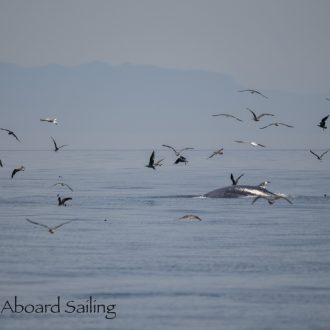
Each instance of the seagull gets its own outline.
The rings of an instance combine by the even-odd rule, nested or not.
[[[153,151],[150,157],[149,162],[146,166],[145,164],[145,167],[151,168],[155,170],[154,161],[155,152]]]
[[[267,146],[251,141],[245,141],[237,140],[233,142],[242,143],[246,143],[250,144],[255,147],[259,146],[261,147],[265,147]]]
[[[28,221],[28,222],[33,224],[38,225],[47,229],[49,233],[54,234],[57,229],[64,225],[73,221],[75,220],[70,220],[62,223],[54,227],[50,227],[46,225],[33,221],[27,218],[26,217],[26,221]]]
[[[261,182],[258,186],[262,188],[265,188],[268,183],[270,183],[270,181],[263,181],[265,182]]]
[[[52,123],[57,125],[58,123],[57,118],[43,118],[45,119],[40,119],[40,121]]]
[[[244,174],[242,174],[238,177],[235,179],[232,173],[231,174],[230,178],[232,182],[232,185],[237,185],[237,184],[239,180]]]
[[[178,151],[174,148],[172,146],[166,145],[163,144],[162,146],[172,149],[177,157],[179,157],[184,150],[193,150],[194,148],[189,147],[178,150]]]
[[[203,220],[199,217],[195,215],[191,214],[187,214],[183,216],[177,219],[180,220],[196,220],[201,221]]]
[[[8,135],[13,135],[11,136],[15,137],[15,139],[19,142],[21,142],[18,138],[14,132],[8,129],[0,128],[1,130],[9,132],[8,133]]]
[[[53,137],[50,138],[53,140],[55,150],[54,148],[55,153],[56,152],[60,149],[68,145],[62,145],[58,147]]]
[[[218,154],[219,155],[223,155],[223,150],[225,149],[222,148],[220,149],[219,149],[213,152],[207,159],[209,159]]]
[[[155,168],[156,166],[160,166],[159,167],[163,165],[162,162],[165,158],[159,160],[155,162],[154,163]]]
[[[24,168],[26,167],[22,166],[18,168],[16,168],[14,169],[11,175],[11,178],[13,178],[16,173],[20,171],[24,171],[26,169]]]
[[[0,161],[0,167],[3,167],[3,164],[1,160]]]
[[[330,149],[327,150],[320,155],[317,154],[311,150],[310,149],[310,153],[314,155],[316,157],[321,161],[323,157]]]
[[[66,206],[66,202],[70,200],[72,200],[72,198],[70,197],[61,198],[59,195],[59,194],[57,195],[58,201],[58,206]]]
[[[253,94],[255,93],[261,95],[259,96],[263,96],[263,97],[268,99],[269,98],[257,90],[253,89],[246,89],[244,90],[238,90],[238,92],[251,92],[249,93]]]
[[[74,190],[67,184],[62,182],[58,182],[54,184],[51,186],[61,185],[63,188],[65,186],[72,191]]]
[[[295,127],[284,123],[279,123],[275,122],[277,123],[272,123],[260,128],[260,129],[264,129],[270,126],[275,126],[277,127],[281,125],[284,126],[291,128]]]
[[[324,130],[327,129],[326,122],[327,118],[328,120],[329,115],[325,116],[327,117],[322,118],[322,120],[320,122],[317,126],[318,126]]]
[[[176,160],[174,163],[175,164],[177,164],[181,162],[185,163],[185,166],[188,162],[188,161],[185,156],[180,155]]]
[[[237,120],[238,121],[242,122],[244,121],[232,115],[228,114],[224,114],[220,113],[222,114],[215,114],[211,116],[224,116],[228,118],[233,118]]]
[[[260,119],[264,116],[274,116],[273,114],[265,113],[263,113],[257,116],[255,112],[249,108],[246,108],[247,110],[251,112],[253,116],[253,120],[256,121],[260,121]]]
[[[274,204],[275,201],[279,199],[283,199],[287,201],[288,203],[293,204],[287,197],[288,196],[276,194],[273,194],[269,196],[258,196],[254,198],[251,204],[254,204],[258,199],[263,198],[267,200],[270,205]]]

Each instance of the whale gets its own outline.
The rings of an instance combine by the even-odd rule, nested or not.
[[[261,186],[243,185],[232,185],[213,190],[203,195],[203,197],[216,198],[235,198],[251,196],[252,197],[265,197],[263,198],[274,196],[277,194],[271,192],[265,188]]]

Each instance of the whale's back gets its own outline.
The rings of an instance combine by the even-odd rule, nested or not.
[[[267,196],[272,195],[272,193],[266,189],[259,186],[237,185],[231,185],[233,186],[228,186],[216,189],[204,194],[205,197],[216,198],[235,198],[247,196]]]

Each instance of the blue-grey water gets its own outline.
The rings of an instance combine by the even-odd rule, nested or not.
[[[206,160],[211,151],[203,150],[187,152],[188,165],[172,165],[174,158],[170,150],[156,150],[156,159],[165,157],[163,166],[154,170],[144,167],[152,150],[63,150],[57,153],[50,151],[1,151],[3,166],[0,170],[1,193],[0,200],[0,309],[8,302],[12,305],[16,295],[20,304],[56,304],[58,295],[62,304],[60,313],[14,313],[5,308],[0,315],[0,329],[70,330],[111,329],[153,330],[172,329],[220,329],[233,330],[286,329],[330,329],[330,197],[330,173],[329,158],[320,162],[306,150],[259,150],[247,147],[243,150],[225,150],[225,155]],[[251,206],[251,198],[227,199],[198,198],[202,194],[219,187],[230,185],[229,173],[243,174],[240,184],[257,184],[265,180],[271,181],[268,190],[287,194],[294,204],[279,199],[273,206],[261,199]],[[90,296],[96,304],[115,305],[116,319],[108,320],[103,313],[66,313],[64,305],[70,300],[74,304],[86,304]],[[25,218],[51,226],[75,219],[51,234],[44,228],[28,223]],[[57,194],[73,197],[66,208],[57,206]],[[203,221],[181,221],[176,219],[188,213],[197,214]],[[23,164],[27,169],[10,178],[12,169]],[[75,191],[53,184],[60,181],[68,183]]]

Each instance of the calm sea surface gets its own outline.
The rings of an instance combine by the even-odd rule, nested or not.
[[[321,163],[306,150],[260,150],[248,148],[243,150],[226,150],[223,156],[206,159],[211,152],[206,150],[187,152],[188,165],[173,165],[174,155],[168,150],[156,150],[156,160],[165,157],[163,166],[154,171],[145,167],[152,150],[63,150],[57,153],[50,151],[1,151],[0,157],[4,166],[0,170],[0,309],[7,302],[13,306],[16,295],[19,304],[55,304],[60,296],[60,313],[12,313],[7,307],[0,315],[0,329],[62,330],[121,329],[125,330],[198,329],[252,330],[267,329],[330,329],[330,158],[326,155]],[[213,199],[197,197],[211,190],[230,184],[230,172],[237,176],[244,172],[239,184],[258,184],[265,180],[269,180],[268,190],[289,194],[292,204],[280,199],[273,206],[261,199],[251,206],[251,198],[227,199]],[[107,313],[88,312],[84,307],[91,296],[94,304],[115,305],[116,319],[106,320]],[[44,228],[28,223],[25,217],[53,227],[65,221],[76,220],[59,228],[53,236]],[[57,206],[57,195],[73,197],[66,208]],[[188,213],[197,214],[203,221],[181,221],[176,219]],[[27,169],[10,178],[11,170],[23,164]],[[69,184],[74,190],[52,185],[60,181]],[[66,308],[68,302],[75,307]]]

